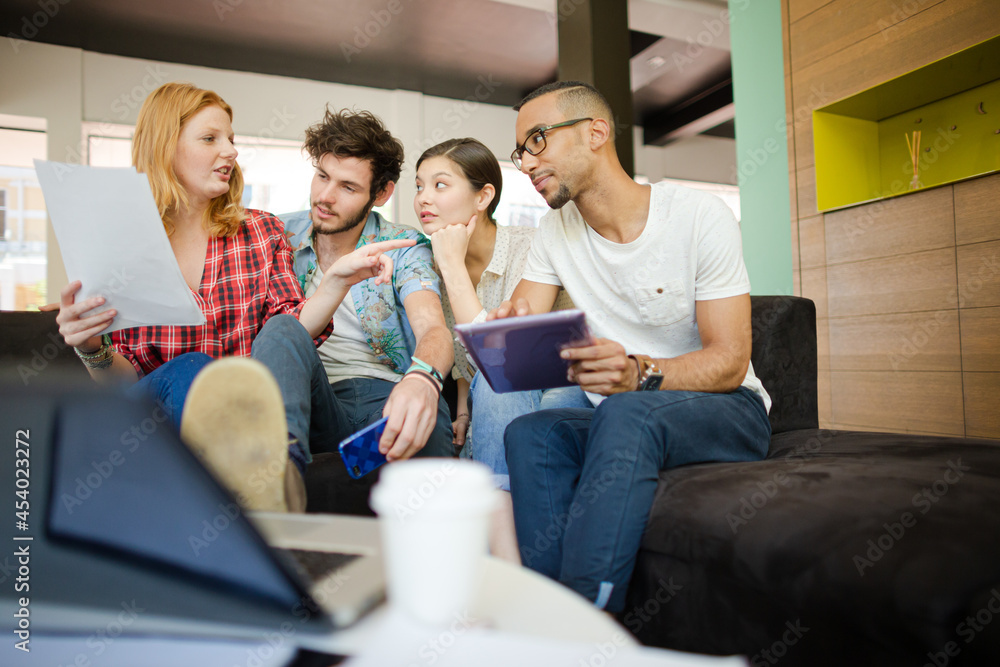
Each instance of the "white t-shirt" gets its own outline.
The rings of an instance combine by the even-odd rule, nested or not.
[[[645,227],[637,240],[622,245],[605,239],[586,224],[573,201],[544,215],[534,240],[522,278],[535,282],[563,286],[577,307],[586,313],[588,324],[595,335],[620,342],[629,354],[645,354],[655,358],[671,358],[702,349],[695,313],[695,301],[718,299],[749,293],[750,285],[743,258],[739,224],[728,207],[715,195],[665,182],[651,185],[650,209]],[[768,411],[772,402],[750,366],[742,385],[761,396]]]
[[[380,363],[368,343],[356,311],[356,304],[350,291],[349,291],[333,314],[334,328],[332,334],[316,349],[331,384],[346,379],[358,377],[368,377],[396,383],[403,377]],[[315,271],[311,281],[307,286],[306,296],[312,296],[318,288],[323,277],[323,271]]]

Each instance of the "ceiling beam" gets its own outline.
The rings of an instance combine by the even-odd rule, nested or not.
[[[729,15],[726,1],[714,0],[629,0],[629,29],[645,32],[684,42],[689,42],[719,49],[730,50]]]
[[[728,79],[704,91],[675,107],[652,114],[643,119],[644,136],[643,141],[647,144],[663,146],[677,139],[696,135],[710,128],[735,117],[735,107],[733,103],[733,93],[732,80]]]

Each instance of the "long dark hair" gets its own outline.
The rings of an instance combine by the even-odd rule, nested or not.
[[[446,157],[456,164],[477,192],[489,183],[495,188],[495,194],[487,209],[488,218],[495,223],[494,214],[500,199],[502,187],[502,177],[499,162],[493,153],[481,142],[473,138],[459,138],[448,140],[429,148],[421,155],[416,164],[417,170],[425,159],[441,156]]]

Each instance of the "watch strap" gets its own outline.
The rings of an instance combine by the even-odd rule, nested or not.
[[[627,355],[636,362],[638,367],[638,380],[636,390],[652,389],[652,387],[646,387],[647,383],[653,378],[658,378],[662,383],[662,373],[654,359],[648,355],[634,354],[635,355]],[[659,387],[659,383],[657,383],[657,390]]]

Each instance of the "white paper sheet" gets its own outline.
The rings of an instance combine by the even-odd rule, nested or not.
[[[94,296],[104,296],[108,301],[100,310],[114,308],[119,312],[107,331],[150,325],[200,325],[206,321],[182,275],[159,215],[146,174],[137,174],[134,168],[103,168],[35,160],[35,168],[59,244],[69,281],[80,280],[83,286],[76,296],[77,301]]]

